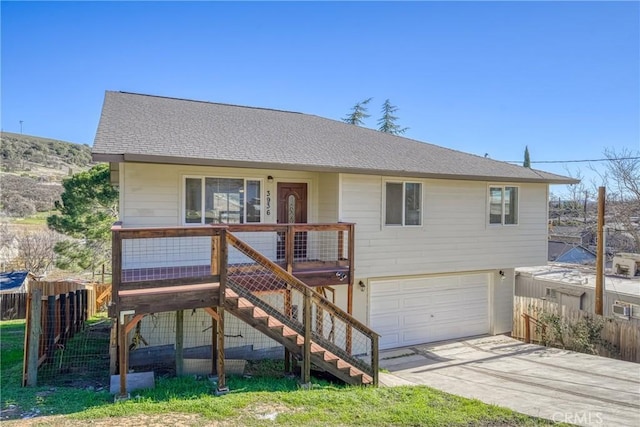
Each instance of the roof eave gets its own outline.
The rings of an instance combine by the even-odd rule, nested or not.
[[[205,166],[286,170],[294,170],[314,172],[330,172],[390,176],[457,180],[497,182],[532,183],[559,184],[574,184],[580,181],[567,178],[529,178],[502,176],[480,175],[448,174],[411,171],[383,170],[360,168],[351,168],[321,165],[314,165],[243,161],[218,159],[195,158],[128,153],[120,154],[92,153],[93,161],[98,161],[119,163],[124,162]]]

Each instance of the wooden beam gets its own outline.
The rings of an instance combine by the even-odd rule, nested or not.
[[[220,275],[204,275],[206,276],[194,277],[189,277],[173,279],[164,279],[152,280],[136,281],[120,282],[118,295],[122,295],[122,291],[127,291],[141,289],[169,288],[176,287],[193,285],[218,283],[220,280]]]
[[[218,252],[219,278],[219,289],[218,306],[224,307],[226,298],[226,291],[228,271],[228,243],[227,236],[231,233],[227,233],[226,228],[220,231],[221,234],[220,239],[220,249]]]
[[[110,344],[109,352],[110,360],[109,375],[117,375],[116,367],[118,356],[118,321],[112,323],[110,334]]]
[[[96,312],[102,304],[103,300],[111,294],[111,285],[110,285],[106,287],[106,288],[96,299],[96,303],[98,307],[96,307]]]
[[[125,333],[127,334],[136,326],[139,321],[141,321],[145,314],[137,314],[131,321],[126,323],[125,328]]]
[[[377,386],[379,382],[379,337],[376,333],[370,337],[371,341],[371,362],[373,377],[373,386]]]
[[[352,354],[352,337],[353,333],[350,323],[346,323],[346,347],[345,349],[347,353]],[[348,290],[347,297],[347,313],[352,316],[353,308],[353,284],[349,282],[347,292]]]
[[[204,307],[203,310],[210,315],[213,319],[213,320],[217,321],[219,320],[219,316],[215,309],[216,308],[208,307]]]
[[[176,371],[176,376],[182,376],[184,368],[184,311],[179,309],[176,313],[176,334],[175,339],[176,355],[175,359]]]
[[[294,247],[294,240],[295,234],[293,230],[293,226],[289,225],[286,232],[285,237],[285,257],[287,268],[287,272],[292,275],[293,270],[294,252],[295,248]]]
[[[224,343],[224,307],[218,307],[217,311],[218,311],[219,320],[217,323],[217,364],[216,368],[218,379],[218,392],[223,392],[228,391],[226,384],[226,380],[224,362],[225,364]]]
[[[307,289],[304,296],[304,307],[303,311],[304,321],[304,338],[303,361],[303,366],[301,374],[301,379],[303,384],[307,384],[310,383],[311,362],[311,320],[312,318],[311,313],[312,307],[311,290]]]
[[[286,225],[272,224],[228,224],[228,232],[286,232],[287,227]]]
[[[119,306],[120,300],[119,296],[120,284],[122,277],[122,241],[120,231],[120,226],[115,226],[112,230],[112,304],[115,304],[115,312],[119,313],[120,309]]]
[[[216,317],[212,316],[212,320],[211,329],[212,333],[211,337],[212,341],[211,362],[211,369],[210,373],[212,374],[217,373],[217,352],[218,354],[217,338],[218,324],[217,319],[220,319],[216,309],[211,309],[215,312],[215,316]]]
[[[604,252],[606,248],[604,246],[604,227],[605,205],[605,187],[600,186],[598,190],[597,233],[597,246],[596,275],[595,298],[595,314],[603,315],[603,300],[604,278]]]
[[[119,396],[125,399],[128,395],[127,389],[126,387],[127,383],[126,379],[128,368],[128,364],[127,355],[128,351],[127,338],[127,334],[125,328],[125,323],[118,321],[118,340],[119,344],[118,353],[119,368],[120,390]]]
[[[218,275],[220,271],[220,236],[211,236],[211,246],[210,261],[211,275]]]
[[[34,289],[29,294],[28,300],[27,325],[27,333],[25,339],[27,342],[27,348],[25,354],[26,363],[24,365],[27,371],[23,373],[23,386],[37,386],[37,376],[40,336],[42,307],[42,291],[39,289]]]
[[[349,284],[353,285],[355,276],[355,228],[353,224],[350,224],[348,234],[348,250],[349,272]]]
[[[121,239],[161,238],[174,237],[206,237],[220,234],[220,230],[228,228],[225,226],[216,225],[214,226],[205,227],[199,226],[183,226],[161,227],[133,228],[124,228],[116,229],[112,228],[113,231],[119,235]]]
[[[51,295],[47,297],[46,313],[47,317],[46,325],[47,327],[45,329],[47,333],[45,344],[46,346],[46,358],[49,360],[53,360],[55,349],[56,325],[56,295]]]
[[[284,292],[284,312],[287,318],[291,319],[292,315],[292,306],[291,289],[287,288]],[[292,356],[288,348],[285,345],[284,356],[284,372],[288,373],[292,372]]]

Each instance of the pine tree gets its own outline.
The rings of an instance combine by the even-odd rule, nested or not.
[[[61,196],[61,200],[54,203],[59,214],[50,215],[47,219],[47,225],[51,229],[76,239],[58,242],[54,249],[58,257],[56,264],[62,268],[69,268],[73,265],[83,269],[103,263],[109,259],[111,233],[110,229],[117,217],[118,191],[110,184],[110,172],[108,164],[100,164],[87,171],[78,173],[64,180],[63,185],[64,191]]]
[[[530,168],[531,168],[530,161],[530,157],[529,153],[528,146],[525,147],[524,158],[523,167]]]
[[[369,98],[355,104],[351,111],[347,116],[342,119],[345,123],[361,126],[364,124],[364,119],[365,119],[371,116],[367,113],[367,109],[366,105],[373,99]]]
[[[408,129],[407,127],[403,128],[399,126],[396,122],[398,117],[393,114],[398,111],[398,107],[391,104],[389,99],[386,99],[382,107],[382,117],[378,121],[378,130],[382,132],[391,134],[396,135],[402,134]]]

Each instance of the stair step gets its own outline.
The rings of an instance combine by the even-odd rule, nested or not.
[[[326,350],[324,348],[317,344],[312,342],[310,348],[311,353],[313,354],[317,354],[326,352]]]
[[[326,351],[323,356],[324,361],[335,364],[339,359],[339,357],[328,351]]]
[[[336,367],[341,370],[351,369],[351,365],[339,358],[338,359],[336,362]]]
[[[280,328],[284,328],[284,324],[273,317],[271,316],[269,316],[267,323],[267,325],[268,327],[273,329]]]
[[[243,310],[253,309],[255,306],[248,300],[246,298],[240,297],[237,302],[238,309]]]
[[[295,342],[299,349],[293,352],[299,356],[306,341],[303,335],[284,323],[276,313],[270,314],[272,309],[260,304],[256,305],[247,298],[241,296],[232,289],[225,288],[225,296],[228,301],[230,311],[237,311],[237,315],[258,329],[280,341],[278,335],[282,337],[282,343],[291,346],[291,342]],[[314,360],[318,367],[323,367],[337,374],[336,369],[342,372],[339,376],[349,384],[373,385],[374,381],[372,376],[357,368],[348,361],[329,351],[320,344],[313,341],[310,344],[310,350]],[[284,339],[290,340],[288,344]]]
[[[232,289],[226,288],[225,291],[225,298],[230,299],[238,299],[239,297],[239,295],[234,291]]]
[[[283,328],[282,335],[287,338],[291,338],[297,336],[298,336],[297,332],[287,326],[284,326]]]
[[[269,314],[265,311],[262,309],[258,307],[255,307],[253,313],[253,317],[257,319],[259,318],[268,319],[270,318]]]
[[[304,345],[304,337],[297,333],[296,331],[285,325],[286,326],[283,326],[282,334],[285,338],[296,341],[296,345],[300,346]]]

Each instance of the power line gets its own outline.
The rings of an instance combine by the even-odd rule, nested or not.
[[[530,163],[544,164],[559,163],[578,163],[601,162],[609,161],[630,160],[640,160],[640,157],[621,157],[617,158],[605,158],[601,159],[579,160],[559,160],[537,161],[530,161]],[[522,159],[517,161],[504,161],[510,163],[522,163]]]

